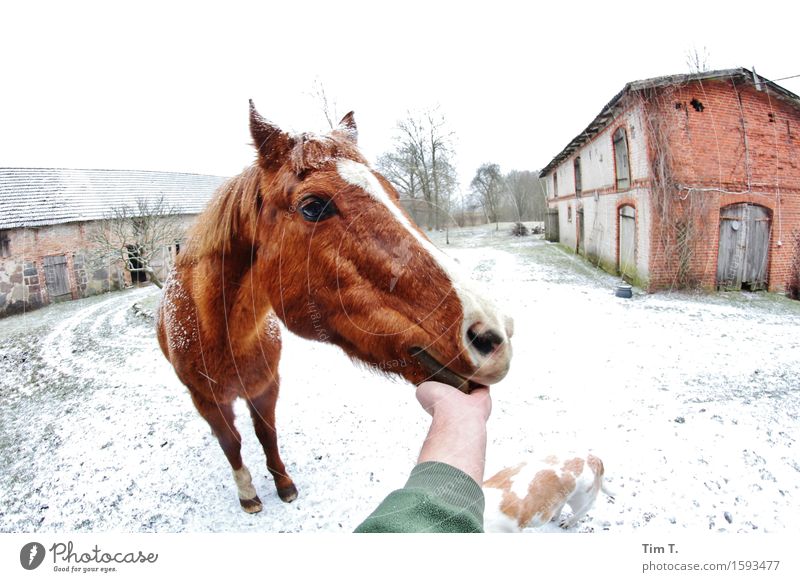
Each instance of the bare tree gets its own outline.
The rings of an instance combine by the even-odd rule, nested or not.
[[[379,157],[376,164],[378,171],[386,177],[398,191],[401,197],[412,199],[418,199],[423,196],[420,177],[415,164],[413,154],[404,148],[382,154]]]
[[[501,208],[501,216],[520,221],[532,220],[539,222],[544,221],[547,208],[546,188],[544,180],[538,178],[538,171],[512,170],[505,175],[505,182],[509,206]]]
[[[522,172],[514,170],[505,175],[506,188],[513,215],[517,221],[522,221],[526,219],[529,205],[529,198],[525,182],[523,181]]]
[[[329,97],[322,82],[316,77],[312,87],[311,96],[317,103],[330,129],[335,129],[338,125],[338,123],[341,118],[338,113],[336,100]]]
[[[407,207],[416,223],[420,224],[421,219],[420,215],[419,202],[423,201],[421,182],[413,155],[408,149],[399,147],[396,150],[382,154],[378,158],[376,166],[378,170],[396,189],[402,199],[408,201]]]
[[[93,262],[105,264],[116,262],[123,265],[131,274],[142,273],[158,287],[162,288],[162,282],[154,268],[163,254],[165,248],[175,244],[180,240],[184,233],[178,209],[168,204],[162,196],[156,200],[140,198],[132,205],[114,206],[108,214],[94,226],[88,237],[97,249]]]
[[[496,229],[499,229],[499,215],[503,197],[506,191],[505,181],[498,164],[483,164],[478,169],[474,177],[471,182],[471,188],[474,198],[483,208],[488,220],[496,223]]]
[[[446,244],[450,244],[449,237],[449,229],[453,220],[453,213],[455,209],[459,204],[457,192],[459,188],[459,183],[456,169],[450,157],[445,157],[440,163],[436,171],[436,181],[439,189],[437,195],[438,200],[437,211],[444,215],[443,219],[440,218],[439,227],[444,226],[446,233]]]
[[[449,212],[452,197],[457,188],[457,177],[453,162],[453,134],[448,128],[444,117],[437,107],[416,113],[409,112],[406,118],[400,121],[397,127],[398,133],[394,150],[382,156],[379,161],[379,168],[398,190],[403,197],[424,200],[427,206],[426,227],[440,229],[445,222],[444,216]],[[419,223],[420,216],[414,216]]]
[[[696,47],[686,51],[685,62],[691,74],[709,71],[710,67],[709,63],[710,59],[710,54],[707,48],[704,46],[701,51]]]

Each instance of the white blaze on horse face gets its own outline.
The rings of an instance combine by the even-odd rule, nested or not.
[[[461,303],[463,316],[461,335],[462,340],[466,337],[467,327],[479,322],[484,328],[491,329],[501,336],[506,346],[501,358],[491,358],[484,362],[477,362],[471,350],[465,350],[476,367],[480,366],[474,378],[491,377],[505,374],[511,355],[510,345],[508,340],[514,326],[510,318],[504,317],[486,297],[475,289],[475,285],[462,274],[455,261],[440,250],[414,228],[408,219],[390,197],[379,181],[366,165],[347,159],[340,159],[337,163],[337,170],[341,178],[348,183],[362,189],[375,200],[385,206],[391,215],[419,244],[439,266],[450,281]]]

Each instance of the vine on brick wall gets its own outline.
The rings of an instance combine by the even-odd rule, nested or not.
[[[792,261],[790,266],[789,275],[789,280],[787,286],[787,296],[796,300],[800,300],[800,229],[796,229],[792,232],[793,250]]]
[[[693,266],[696,253],[702,240],[708,236],[708,225],[709,198],[705,192],[681,189],[674,176],[674,157],[671,144],[679,143],[677,133],[681,131],[679,124],[671,123],[665,116],[681,86],[675,85],[659,90],[651,90],[640,95],[641,106],[650,149],[650,161],[652,180],[650,196],[656,244],[663,254],[663,266],[671,278],[669,287],[674,288],[698,288],[701,281]]]

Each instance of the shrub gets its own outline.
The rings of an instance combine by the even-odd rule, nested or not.
[[[528,236],[529,232],[528,228],[521,222],[517,222],[512,228],[511,235],[518,236]]]

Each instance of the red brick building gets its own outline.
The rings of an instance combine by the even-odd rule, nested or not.
[[[93,244],[91,234],[95,222],[109,216],[112,209],[124,206],[135,209],[137,199],[152,200],[163,199],[181,215],[181,220],[188,224],[201,210],[224,178],[192,174],[138,171],[13,168],[0,168],[0,317],[33,309],[54,301],[76,299],[132,284],[131,275],[116,264],[96,264],[91,259]],[[166,268],[177,249],[173,247],[161,249],[163,255],[156,267]]]
[[[744,68],[655,78],[629,83],[605,106],[599,115],[540,172],[548,187],[548,239],[561,242],[607,270],[617,273],[650,291],[678,287],[700,287],[708,289],[785,290],[796,249],[793,242],[800,231],[800,97]]]

